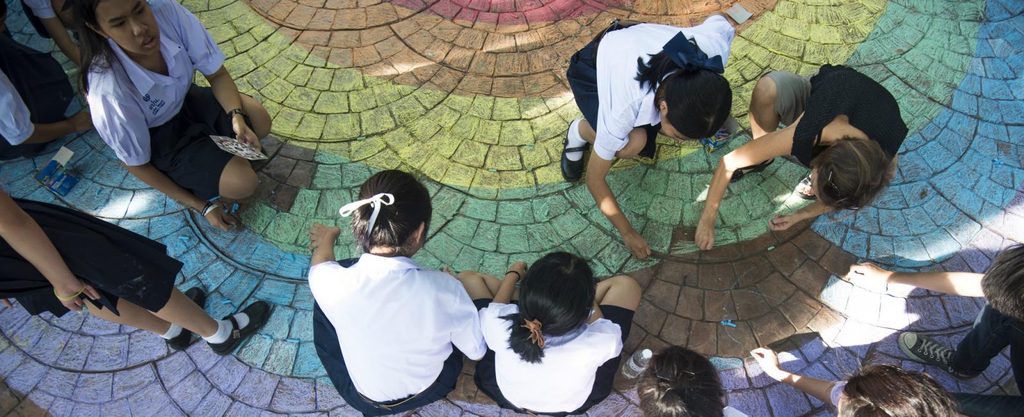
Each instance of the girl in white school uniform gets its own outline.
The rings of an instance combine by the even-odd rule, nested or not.
[[[731,109],[732,94],[730,86],[723,75],[735,30],[723,15],[714,15],[696,27],[684,28],[655,24],[620,25],[617,21],[571,58],[567,76],[575,99],[584,117],[573,122],[569,127],[561,160],[562,175],[569,181],[579,181],[584,171],[584,152],[593,143],[591,156],[586,164],[588,188],[601,211],[622,235],[625,245],[636,258],[645,259],[651,252],[647,242],[633,227],[621,210],[605,179],[616,158],[652,157],[656,156],[656,137],[659,132],[677,140],[696,139],[713,135],[725,124]]]
[[[463,272],[459,278],[480,309],[480,319],[488,351],[476,367],[475,380],[478,388],[502,407],[526,413],[540,413],[551,415],[581,414],[610,395],[623,344],[628,336],[634,312],[640,301],[641,289],[633,279],[623,275],[597,282],[585,260],[564,252],[547,254],[527,269],[524,263],[515,263],[501,280],[475,272]],[[518,302],[513,301],[519,283]]]
[[[248,161],[221,150],[207,137],[212,134],[234,137],[260,150],[259,139],[269,133],[271,122],[266,110],[252,98],[242,95],[223,65],[225,57],[207,31],[194,15],[173,0],[77,0],[73,6],[81,42],[82,63],[81,80],[97,131],[133,175],[181,203],[202,213],[213,226],[226,229],[236,221],[224,212],[222,205],[213,202],[217,196],[233,200],[248,198],[257,188],[257,176]],[[210,82],[211,88],[196,87],[192,82],[196,69]]]
[[[426,242],[432,210],[428,190],[411,175],[400,171],[388,170],[373,175],[360,187],[359,200],[341,208],[341,215],[353,215],[352,231],[364,253],[357,259],[334,261],[333,245],[340,232],[338,228],[314,225],[309,234],[313,252],[308,284],[314,297],[313,329],[315,347],[329,377],[347,404],[369,416],[401,412],[423,406],[443,398],[454,389],[463,363],[463,354],[474,361],[480,359],[485,351],[476,308],[459,281],[446,272],[420,268],[411,258]]]

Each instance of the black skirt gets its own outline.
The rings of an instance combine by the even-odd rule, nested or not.
[[[51,204],[15,199],[16,203],[38,223],[56,248],[72,273],[81,280],[90,284],[113,306],[120,297],[147,310],[157,311],[163,308],[169,299],[176,276],[182,267],[182,263],[168,256],[164,245],[137,234],[79,212]],[[40,272],[20,255],[4,240],[0,238],[0,298],[15,298],[31,315],[48,311],[59,317],[68,311],[54,295],[52,286]]]
[[[214,96],[211,89],[192,85],[187,93],[181,111],[170,120],[162,125],[149,129],[151,145],[151,164],[177,184],[199,197],[207,200],[219,195],[219,184],[222,172],[233,155],[220,149],[209,137],[210,135],[235,136],[230,119]]]

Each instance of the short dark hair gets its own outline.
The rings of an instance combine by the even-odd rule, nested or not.
[[[1024,245],[1018,244],[1007,249],[998,255],[982,279],[982,289],[986,299],[993,309],[1005,315],[1024,322]]]
[[[816,194],[819,200],[827,206],[838,209],[858,209],[870,204],[879,193],[890,181],[894,172],[891,170],[893,158],[884,151],[876,141],[850,137],[842,137],[827,147],[811,161],[811,168],[817,170]]]
[[[421,224],[425,225],[424,236],[428,232],[432,213],[430,196],[426,187],[410,174],[396,170],[386,170],[374,174],[364,182],[360,188],[358,199],[366,199],[380,193],[388,193],[394,195],[394,203],[390,205],[382,205],[371,232],[367,233],[369,220],[374,208],[368,204],[362,206],[353,212],[352,231],[358,243],[364,252],[369,252],[372,247],[381,247],[398,248],[397,254],[411,256],[415,249],[411,238]]]
[[[647,370],[641,375],[637,386],[641,409],[646,417],[721,417],[723,413],[725,392],[721,384],[717,370],[706,357],[692,350],[678,346],[670,346],[654,355]]]
[[[656,91],[655,98],[655,105],[663,101],[667,104],[667,120],[678,131],[692,140],[711,136],[723,126],[732,109],[732,91],[728,81],[721,74],[705,69],[686,70],[679,68],[664,51],[651,56],[646,64],[638,57],[638,72],[635,78],[640,84],[641,88],[645,86]]]
[[[546,255],[531,265],[519,284],[519,312],[501,317],[510,321],[509,347],[525,361],[531,363],[540,363],[544,355],[543,349],[530,339],[531,332],[524,325],[527,320],[536,320],[541,323],[543,336],[559,336],[564,335],[585,324],[593,307],[596,294],[596,281],[592,270],[583,258],[564,252],[555,252]]]
[[[960,417],[956,401],[934,380],[924,373],[905,371],[893,365],[869,365],[861,368],[858,372],[848,379],[843,391],[844,398],[843,405],[839,410],[839,417]]]

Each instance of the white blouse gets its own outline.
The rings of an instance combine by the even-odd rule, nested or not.
[[[546,345],[541,363],[524,362],[509,346],[510,326],[517,326],[523,323],[514,323],[501,317],[519,312],[516,304],[491,303],[488,307],[479,311],[484,338],[489,348],[495,352],[495,370],[497,383],[504,397],[516,406],[536,412],[571,412],[583,405],[592,391],[598,367],[620,354],[622,349],[621,332],[619,325],[603,318],[587,324],[583,332],[572,339],[556,346]]]
[[[94,125],[101,138],[110,146],[121,161],[130,166],[148,164],[151,154],[149,128],[162,125],[178,114],[191,85],[196,70],[207,76],[214,74],[223,66],[225,57],[207,30],[192,13],[173,0],[153,0],[149,3],[159,27],[160,52],[166,61],[169,75],[157,74],[142,67],[131,59],[115,42],[107,40],[117,59],[109,65],[94,65],[88,77],[88,101]]]
[[[31,121],[30,112],[14,86],[6,75],[0,70],[0,109],[5,110],[0,113],[0,135],[8,142],[12,145],[19,145],[26,141],[34,132],[34,125]]]
[[[654,104],[655,91],[646,85],[642,88],[635,78],[638,72],[637,66],[638,58],[649,63],[650,56],[661,52],[664,45],[680,31],[688,38],[692,38],[708,57],[721,56],[723,65],[726,65],[735,31],[724,16],[714,15],[695,27],[685,28],[656,24],[640,24],[606,34],[599,44],[596,61],[599,104],[594,152],[604,160],[613,160],[617,152],[628,143],[628,133],[635,127],[660,123],[660,114]]]
[[[451,275],[440,271],[420,269],[411,259],[404,257],[384,257],[364,253],[357,263],[346,269],[335,262],[325,262],[310,267],[309,285],[314,298],[339,335],[339,344],[352,381],[360,394],[375,401],[384,402],[403,398],[421,392],[430,386],[440,374],[444,362],[453,351],[453,345],[472,360],[480,360],[486,351],[481,332],[477,310],[461,283]]]

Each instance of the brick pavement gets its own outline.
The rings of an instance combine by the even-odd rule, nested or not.
[[[601,276],[625,271],[646,288],[626,350],[680,343],[712,356],[734,405],[753,416],[827,416],[831,411],[813,399],[767,380],[745,351],[772,342],[784,351],[788,368],[821,377],[840,378],[864,362],[896,363],[918,370],[895,349],[895,334],[904,328],[927,332],[951,343],[966,330],[980,306],[976,301],[901,288],[885,288],[844,277],[850,261],[868,259],[902,269],[984,270],[999,249],[1024,240],[1024,169],[1022,165],[1024,22],[1020,5],[1011,1],[879,2],[742,1],[756,16],[739,29],[726,75],[734,87],[734,115],[742,120],[754,81],[767,69],[785,69],[809,75],[822,63],[847,63],[877,79],[895,93],[910,129],[894,182],[872,207],[820,219],[780,234],[767,232],[767,218],[802,205],[790,192],[805,171],[786,160],[733,186],[722,205],[716,249],[698,253],[689,240],[717,154],[663,140],[656,163],[619,163],[609,179],[627,213],[659,254],[650,263],[628,260],[619,237],[593,205],[584,186],[562,184],[556,165],[565,126],[578,114],[562,75],[568,57],[614,16],[686,25],[729,5],[715,2],[520,1],[255,1],[185,1],[216,37],[242,90],[262,100],[276,121],[266,147],[272,159],[258,166],[261,184],[256,201],[243,213],[246,231],[221,233],[125,173],[94,133],[69,142],[85,180],[68,196],[60,199],[41,189],[29,176],[49,156],[0,164],[0,184],[13,195],[72,206],[163,242],[185,264],[178,287],[204,286],[211,294],[207,309],[217,317],[259,298],[275,305],[270,325],[233,355],[220,359],[199,343],[185,352],[170,352],[157,336],[78,315],[29,317],[19,307],[0,311],[0,415],[199,415],[354,415],[329,384],[312,348],[304,231],[312,221],[338,223],[335,213],[367,176],[384,167],[418,172],[435,198],[434,230],[419,263],[498,273],[512,260],[532,260],[550,250],[566,249],[590,257]],[[415,411],[414,415],[502,415],[470,382],[469,368],[449,400]],[[998,392],[1011,380],[1005,355],[981,377],[961,382],[931,368],[931,374],[952,391]],[[594,416],[637,414],[635,391],[623,390],[591,411]],[[15,11],[7,22],[16,37],[41,50],[50,48]],[[336,248],[340,256],[355,255],[347,233]],[[741,134],[722,153],[749,139]],[[732,319],[735,329],[717,322]]]

